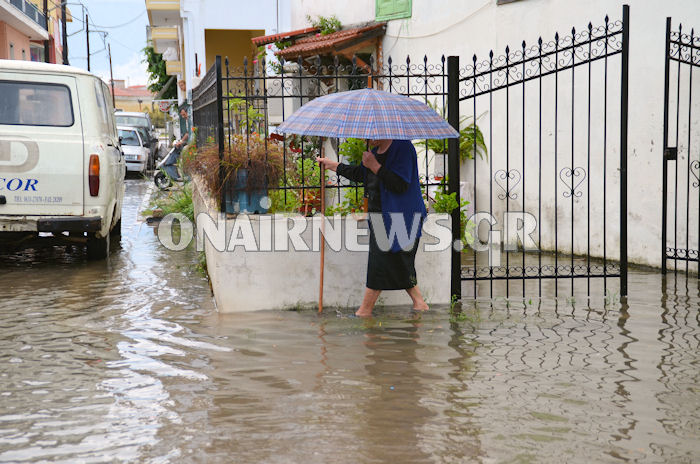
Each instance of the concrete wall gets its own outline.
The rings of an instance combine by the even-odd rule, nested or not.
[[[383,44],[384,61],[391,55],[396,63],[404,63],[408,54],[416,64],[426,54],[430,63],[438,63],[441,56],[460,55],[462,66],[470,63],[473,55],[486,60],[491,49],[497,56],[503,54],[506,44],[517,50],[523,40],[534,45],[539,37],[551,41],[555,33],[570,34],[572,26],[583,31],[590,20],[594,26],[603,25],[606,13],[613,22],[621,19],[623,2],[618,0],[524,0],[498,6],[496,0],[469,1],[446,0],[437,5],[429,0],[413,0],[412,18],[389,21]],[[662,2],[655,0],[631,1],[629,98],[628,197],[629,260],[633,262],[659,266],[661,261],[661,211],[665,17],[673,16],[673,30],[682,22],[685,30],[700,27],[700,2],[689,0]],[[595,64],[592,85],[591,147],[594,161],[589,171],[591,186],[586,185],[583,196],[575,199],[572,219],[570,200],[561,196],[562,183],[553,169],[553,109],[554,93],[552,81],[546,82],[543,89],[544,155],[543,208],[540,220],[544,248],[554,248],[554,224],[557,217],[559,249],[571,250],[570,229],[573,220],[578,253],[587,253],[587,242],[580,234],[587,234],[586,202],[591,194],[591,254],[600,256],[605,239],[607,257],[618,257],[619,241],[618,225],[620,60],[619,55],[609,60],[607,146],[607,196],[603,213],[602,119],[603,86],[601,63]],[[586,140],[586,77],[577,70],[575,91],[576,109],[571,108],[571,77],[561,73],[559,87],[558,169],[565,167],[573,146],[575,166],[585,162]],[[526,88],[525,164],[518,160],[522,155],[521,88],[514,88],[510,95],[509,143],[516,169],[527,169],[529,180],[538,167],[537,91],[531,86]],[[374,19],[374,0],[332,4],[321,0],[294,0],[292,6],[292,28],[305,27],[307,14],[314,16],[335,14],[345,25]],[[505,96],[501,91],[493,100],[493,141],[495,170],[505,168],[499,162],[505,149]],[[488,209],[489,171],[485,161],[463,164],[461,177],[473,186],[476,168],[478,209]],[[700,142],[700,119],[696,116],[688,128],[687,109],[681,109],[680,132],[687,135],[679,140],[679,161],[683,167],[688,161],[688,146],[697,147]],[[524,209],[537,213],[539,193],[532,179],[526,192],[508,206],[511,210]],[[489,132],[488,97],[478,99],[477,112],[482,130]],[[686,102],[689,89],[686,73],[681,78],[680,102]],[[685,211],[681,207],[679,237],[684,245]],[[472,114],[471,100],[461,106],[461,114]],[[700,112],[700,99],[693,99],[692,115]],[[559,205],[555,211],[553,190],[557,183]],[[697,230],[696,214],[689,221],[689,230]],[[698,239],[691,231],[690,248],[696,248]],[[700,79],[694,79],[692,92],[698,95]],[[576,121],[576,135],[571,134],[571,115]],[[690,211],[698,210],[697,201],[693,198]],[[603,216],[607,223],[607,234],[603,238]],[[496,200],[495,213],[505,208]]]
[[[314,251],[280,251],[267,252],[257,251],[246,251],[238,245],[233,251],[217,251],[209,240],[205,240],[207,266],[218,310],[225,313],[271,309],[313,308],[318,306],[320,270],[320,252]],[[365,287],[367,252],[359,251],[350,251],[344,246],[339,252],[326,248],[325,255],[324,294],[324,307],[356,307],[360,304]],[[423,233],[416,259],[418,284],[428,304],[448,304],[450,300],[450,248],[437,252],[423,252],[423,245],[432,241]],[[194,193],[195,215],[208,211],[212,217],[216,217],[217,209],[212,199],[199,187],[200,183],[194,178]],[[381,296],[378,305],[411,305],[411,301],[405,291],[384,291]],[[258,243],[260,243],[260,216],[250,215],[250,221]],[[288,227],[286,218],[273,219],[273,229]],[[311,243],[311,227],[301,235],[307,243]],[[358,223],[350,216],[343,220]],[[232,231],[229,224],[226,243]],[[366,227],[363,220],[357,227]],[[442,221],[450,223],[445,214]]]

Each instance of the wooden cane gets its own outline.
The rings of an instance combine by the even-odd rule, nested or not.
[[[322,313],[323,307],[324,270],[325,240],[325,167],[324,163],[320,163],[320,169],[321,177],[320,175],[321,191],[321,225],[320,232],[321,230],[320,239],[320,277],[319,300],[319,304],[318,313]],[[323,159],[325,151],[324,148],[323,139],[321,136],[320,140],[321,146],[321,156]]]

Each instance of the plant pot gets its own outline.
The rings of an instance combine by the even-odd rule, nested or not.
[[[230,181],[233,185],[230,184],[226,197],[226,213],[238,214],[242,213],[251,214],[266,214],[269,208],[269,201],[266,189],[256,189],[248,190],[247,185],[248,169],[241,168],[237,170],[235,178]]]

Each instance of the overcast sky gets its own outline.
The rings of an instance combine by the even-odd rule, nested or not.
[[[128,85],[141,85],[147,83],[146,65],[142,63],[143,55],[141,50],[146,44],[146,28],[148,21],[144,0],[69,0],[69,7],[75,20],[68,24],[69,61],[72,66],[87,69],[86,35],[84,28],[85,12],[89,14],[90,29],[91,71],[109,81],[109,64],[107,51],[102,39],[102,34],[91,32],[96,29],[108,32],[106,41],[111,44],[114,79],[126,79]],[[85,11],[79,2],[88,10]]]

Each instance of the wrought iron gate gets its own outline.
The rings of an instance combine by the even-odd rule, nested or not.
[[[448,100],[450,122],[456,127],[465,116],[479,123],[487,150],[468,164],[460,185],[455,174],[459,172],[459,148],[454,141],[450,146],[450,188],[470,201],[471,213],[477,213],[477,253],[455,253],[453,260],[452,289],[460,297],[462,288],[475,296],[514,295],[543,295],[543,282],[556,295],[581,288],[591,295],[593,278],[600,278],[603,293],[608,290],[608,278],[620,278],[620,295],[627,295],[627,142],[629,7],[624,5],[622,21],[611,21],[606,17],[603,25],[571,30],[567,35],[556,34],[553,41],[525,42],[499,56],[491,52],[485,61],[474,56],[466,66],[460,69],[458,57],[448,59]],[[473,152],[481,151],[475,139]]]
[[[689,33],[680,24],[677,31],[672,31],[671,17],[666,19],[666,47],[665,70],[663,149],[663,198],[662,221],[662,272],[666,273],[670,260],[675,273],[679,270],[698,270],[697,264],[699,260],[700,238],[700,140],[697,120],[693,121],[693,109],[698,112],[697,94],[695,106],[693,108],[693,90],[700,91],[700,81],[697,77],[700,71],[700,37],[696,36],[692,28]]]

